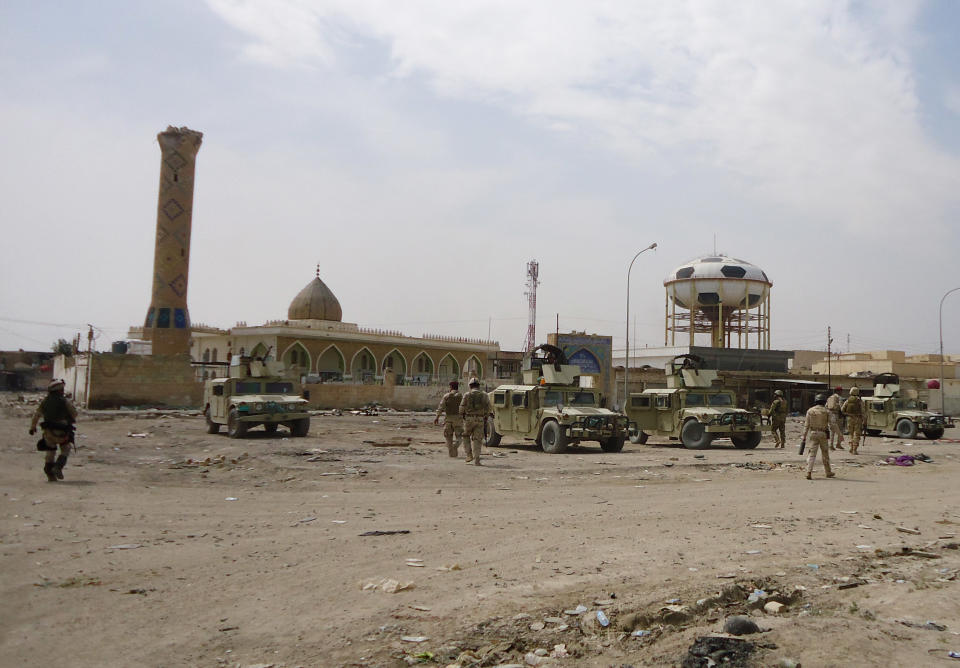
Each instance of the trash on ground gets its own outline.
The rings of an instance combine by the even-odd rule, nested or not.
[[[564,610],[564,614],[569,615],[578,615],[582,614],[589,609],[581,604],[579,604],[573,609]]]
[[[113,545],[108,547],[108,549],[137,549],[143,546],[139,544],[120,544],[118,545]]]
[[[723,665],[748,665],[749,658],[755,648],[754,644],[745,640],[737,638],[703,636],[696,639],[689,648],[680,665],[684,668],[698,668],[718,665],[718,661],[713,658],[722,656]]]
[[[421,643],[429,639],[428,637],[424,636],[401,636],[401,640],[405,642],[417,643]]]
[[[408,534],[410,533],[410,530],[375,530],[371,531],[368,531],[358,535],[362,537],[371,536],[383,536],[387,535]]]
[[[395,593],[406,590],[413,589],[415,585],[412,581],[402,582],[389,578],[384,578],[379,581],[371,581],[360,585],[363,591],[373,591],[378,590],[387,593]]]
[[[602,610],[598,610],[596,614],[597,620],[600,625],[604,627],[609,626],[610,622],[609,618],[606,615]]]
[[[917,529],[910,528],[901,526],[896,526],[896,530],[900,532],[915,535],[920,535],[921,531]]]

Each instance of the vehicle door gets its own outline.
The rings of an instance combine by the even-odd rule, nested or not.
[[[227,381],[212,384],[211,390],[209,414],[211,418],[216,420],[225,421],[227,416],[225,393],[228,383],[233,382],[228,380]]]
[[[628,403],[626,411],[630,421],[636,425],[636,429],[650,434],[658,429],[658,415],[655,405],[654,396],[649,394],[631,394]]]
[[[504,434],[513,431],[514,420],[513,420],[510,408],[510,396],[511,392],[507,390],[495,390],[492,394],[491,400],[494,416],[494,428],[498,434]]]
[[[529,433],[533,427],[534,423],[531,416],[530,398],[533,393],[528,391],[515,391],[511,393],[510,399],[515,428],[518,433]]]
[[[675,411],[678,407],[676,393],[655,394],[655,408],[657,416],[658,429],[664,432],[673,432],[677,427],[677,420]]]

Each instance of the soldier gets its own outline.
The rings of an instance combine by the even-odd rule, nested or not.
[[[76,421],[77,411],[73,404],[64,394],[64,380],[55,379],[49,383],[47,395],[37,408],[32,418],[29,430],[30,435],[35,435],[37,424],[41,420],[42,437],[37,444],[37,449],[45,452],[44,471],[49,482],[55,482],[63,479],[63,468],[67,461],[73,439],[73,425]],[[56,456],[59,445],[60,455]]]
[[[769,413],[774,438],[776,442],[775,448],[785,448],[785,424],[786,420],[787,406],[783,396],[783,391],[778,389],[773,392],[775,397],[770,406]]]
[[[829,413],[830,441],[830,450],[843,450],[843,423],[841,411],[842,400],[841,395],[842,388],[836,387],[833,394],[827,399],[825,406]]]
[[[815,404],[806,413],[802,441],[805,445],[808,432],[811,439],[811,445],[807,460],[807,466],[806,479],[811,480],[818,449],[822,454],[823,463],[827,479],[835,476],[831,469],[828,442],[829,411],[825,408],[826,398],[822,393],[815,396]]]
[[[847,417],[848,423],[850,443],[850,452],[857,455],[860,442],[863,425],[864,411],[863,403],[859,396],[860,392],[859,387],[852,387],[847,400],[841,405],[841,412]]]
[[[462,399],[458,381],[451,381],[449,385],[450,389],[442,398],[437,408],[434,424],[438,424],[441,414],[445,415],[443,434],[448,448],[449,457],[457,457],[459,444],[463,441],[463,421],[458,413]],[[465,451],[469,454],[469,446],[464,442]]]
[[[464,445],[467,455],[466,464],[472,462],[479,467],[481,448],[484,437],[484,427],[487,416],[491,413],[492,409],[488,395],[479,389],[480,381],[474,377],[469,382],[470,391],[464,396],[459,408],[459,412],[464,421]]]

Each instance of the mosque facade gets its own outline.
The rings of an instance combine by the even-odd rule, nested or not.
[[[445,384],[452,380],[462,380],[475,376],[483,380],[492,374],[489,360],[496,358],[500,348],[496,342],[456,337],[426,335],[413,338],[396,331],[367,328],[342,320],[342,310],[338,299],[320,278],[318,274],[293,299],[289,306],[286,319],[269,321],[261,325],[247,325],[244,321],[227,330],[195,325],[191,333],[190,355],[195,363],[201,363],[204,376],[226,375],[225,362],[238,355],[273,358],[282,361],[288,369],[295,370],[308,383],[387,383],[401,385]]]

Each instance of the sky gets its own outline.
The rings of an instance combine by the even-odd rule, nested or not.
[[[290,300],[319,272],[341,303],[344,321],[404,332],[494,339],[506,350],[521,350],[527,329],[526,264],[539,261],[537,341],[556,329],[614,336],[615,355],[625,345],[627,269],[636,252],[657,242],[633,264],[630,286],[631,347],[664,345],[664,278],[689,259],[718,250],[762,267],[772,281],[771,344],[774,349],[823,349],[831,326],[836,350],[939,351],[939,306],[945,291],[960,286],[960,41],[960,4],[948,0],[600,1],[350,0],[117,0],[94,3],[12,0],[0,4],[0,222],[5,252],[0,267],[0,349],[42,350],[93,325],[100,351],[142,323],[150,300],[160,156],[155,134],[173,124],[205,133],[197,161],[188,303],[193,322],[221,327],[285,318]],[[960,354],[960,290],[943,303],[944,351]]]

